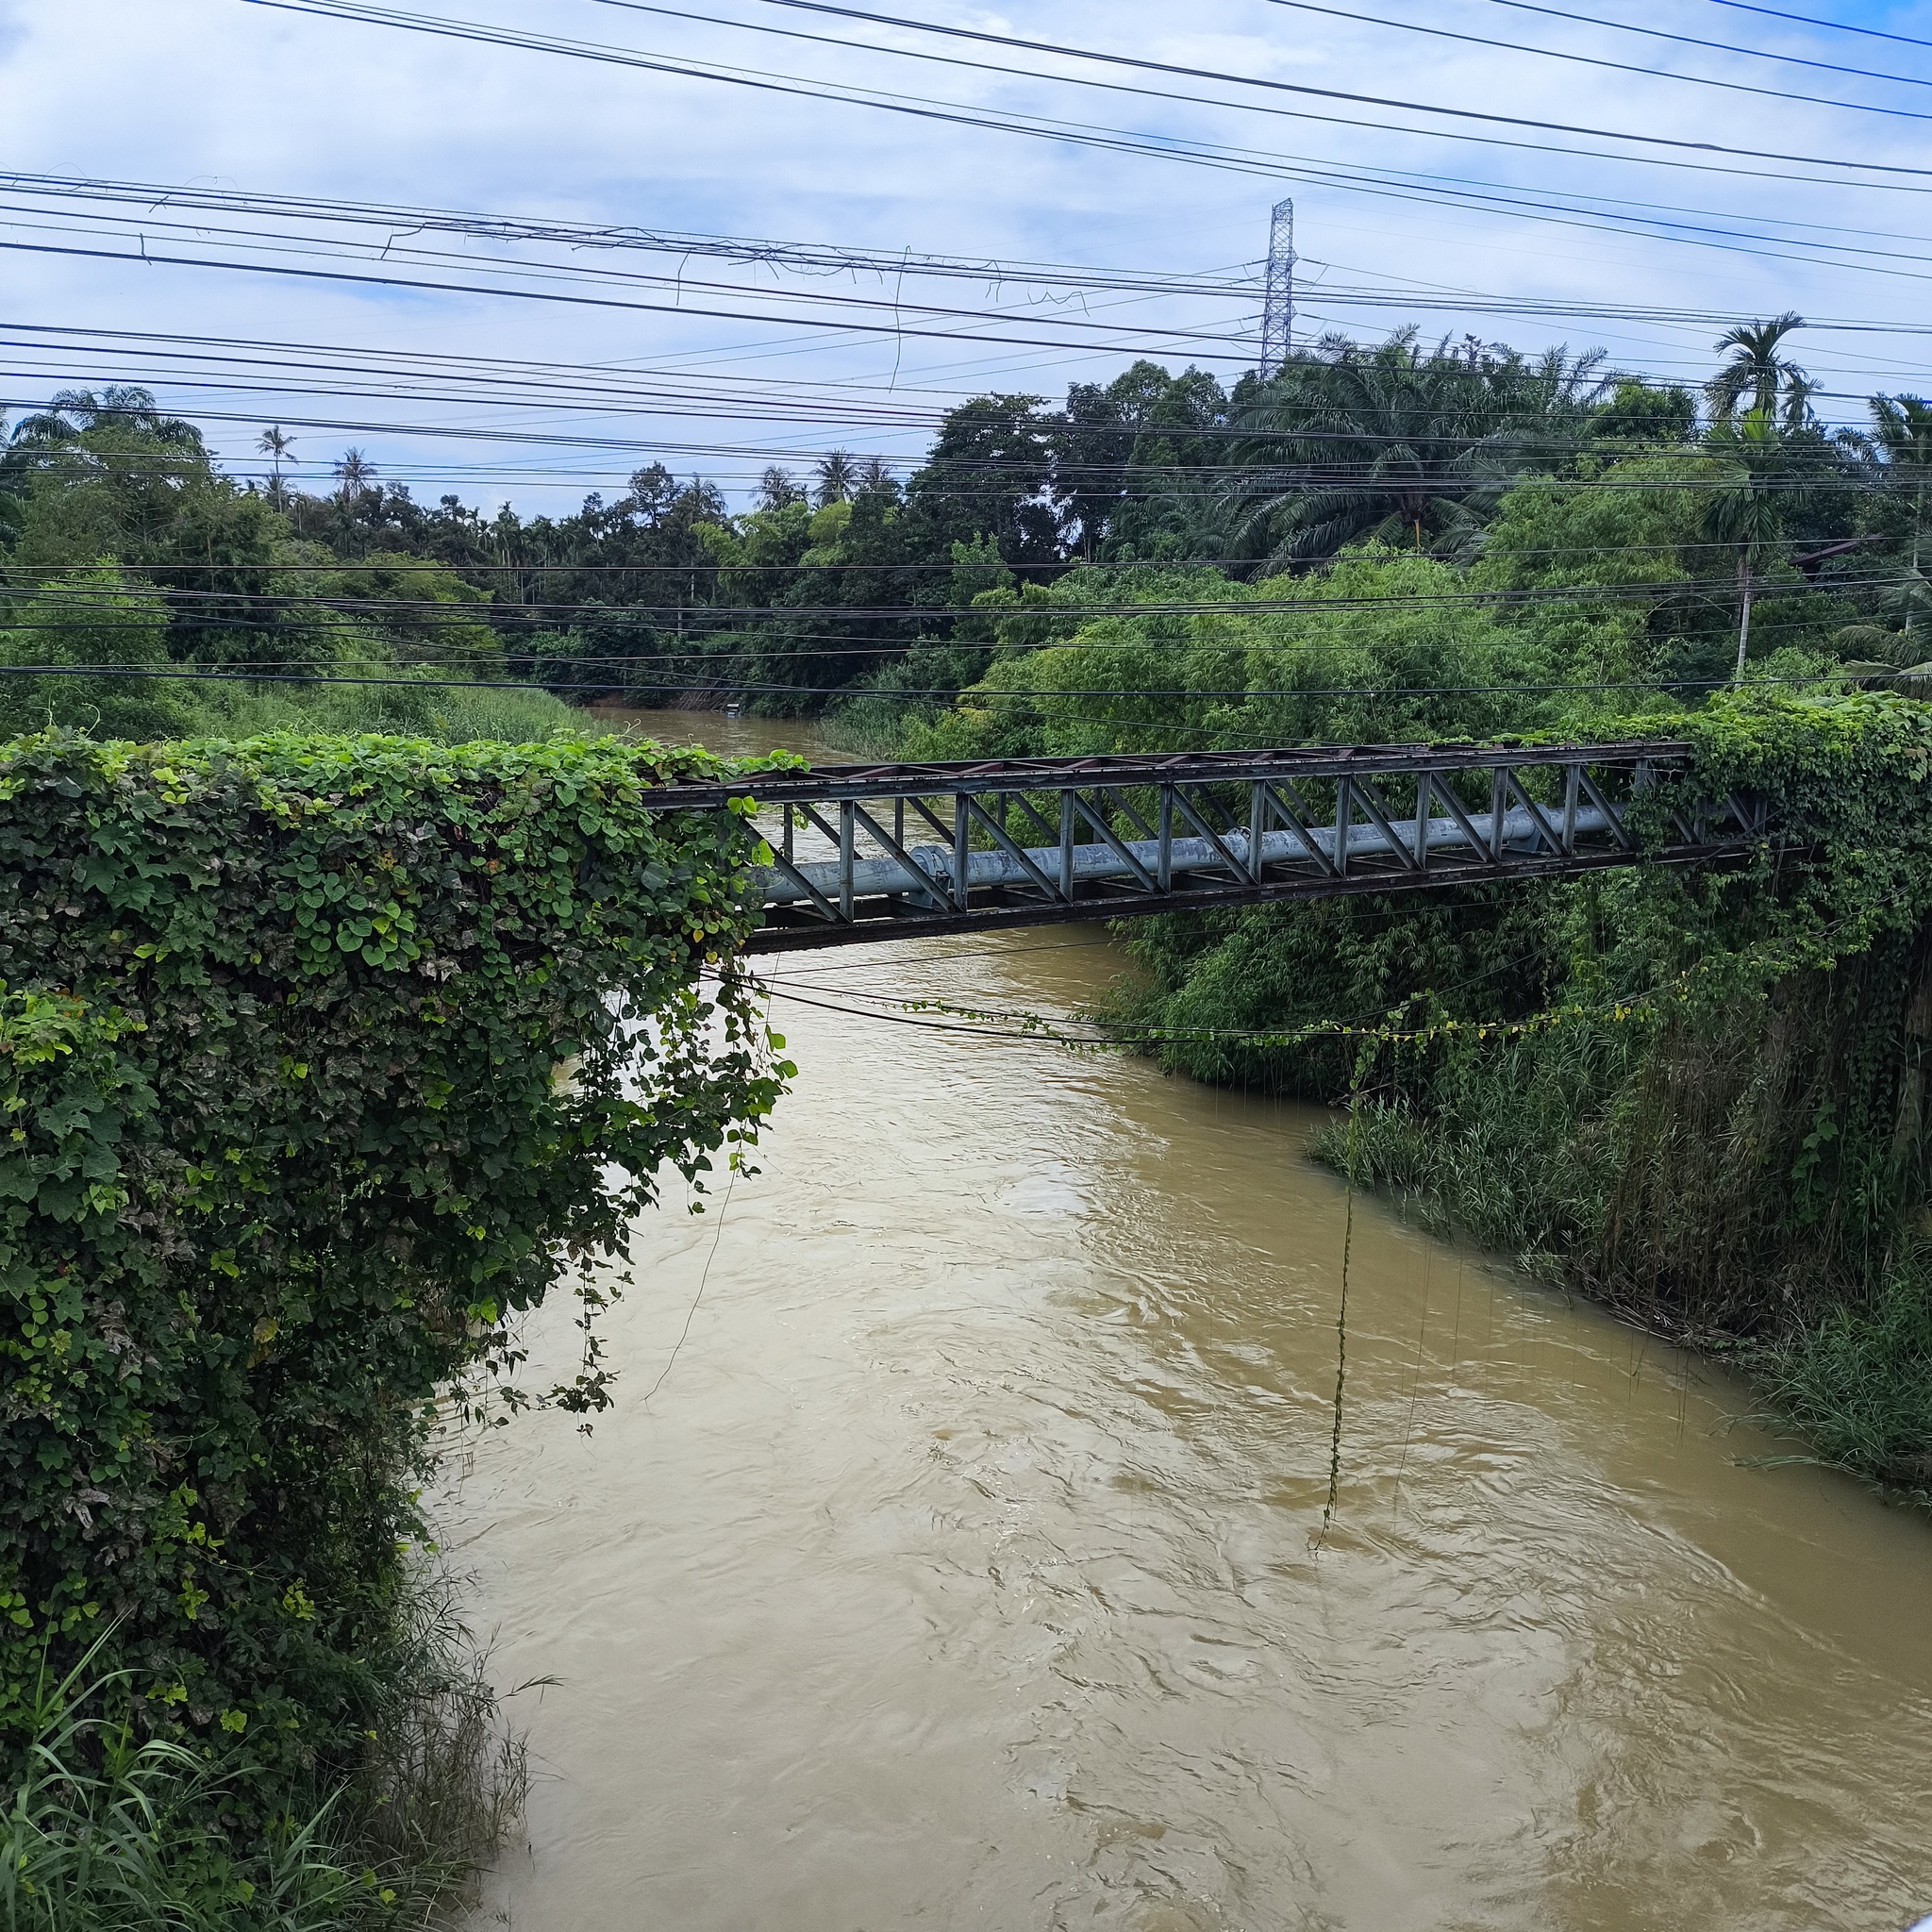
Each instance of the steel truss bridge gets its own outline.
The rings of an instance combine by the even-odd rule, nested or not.
[[[1768,836],[1763,802],[1743,794],[1669,806],[1662,843],[1640,838],[1629,813],[1643,793],[1689,770],[1689,745],[1660,741],[1555,746],[1401,745],[827,767],[659,788],[649,800],[654,809],[716,809],[751,796],[774,856],[759,874],[766,920],[746,949],[758,954],[1011,926],[1550,876],[1633,863],[1707,864],[1743,856]]]

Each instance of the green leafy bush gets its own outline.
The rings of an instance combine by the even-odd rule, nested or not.
[[[110,1620],[133,1732],[323,1790],[358,1753],[375,1708],[418,1527],[412,1494],[438,1391],[495,1382],[517,1401],[512,1319],[568,1279],[586,1299],[583,1372],[551,1396],[583,1409],[609,1400],[590,1322],[600,1296],[588,1267],[625,1255],[625,1230],[668,1165],[701,1187],[712,1152],[750,1141],[788,1074],[730,958],[757,916],[741,880],[759,841],[744,816],[653,813],[652,784],[717,769],[707,754],[604,741],[516,745],[290,737],[138,746],[48,733],[0,748],[0,1742],[17,1760],[33,1727],[42,1674]]]
[[[1495,1245],[1514,1250],[1654,1326],[1724,1347],[1740,1341],[1776,1404],[1828,1457],[1871,1476],[1926,1488],[1932,1473],[1932,1326],[1923,1231],[1932,1192],[1932,708],[1883,695],[1793,698],[1763,693],[1724,698],[1677,724],[1695,751],[1690,789],[1710,796],[1746,790],[1768,802],[1778,835],[1742,866],[1693,874],[1641,869],[1556,889],[1550,937],[1560,965],[1543,996],[1496,1000],[1503,979],[1411,1004],[1408,1039],[1389,1041],[1348,1128],[1327,1131],[1319,1151],[1365,1181],[1393,1186]],[[1183,988],[1215,986],[1212,971],[1191,962]]]

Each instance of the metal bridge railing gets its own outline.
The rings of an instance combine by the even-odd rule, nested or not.
[[[754,796],[774,858],[760,878],[766,920],[749,950],[770,952],[934,933],[1542,875],[1636,862],[1707,863],[1746,851],[1765,834],[1762,805],[1738,795],[1670,811],[1665,843],[1644,850],[1627,816],[1641,792],[1688,767],[1689,747],[1674,741],[1584,746],[1386,746],[936,764],[827,767],[715,784],[665,787],[652,797],[653,808],[718,808],[733,798]]]

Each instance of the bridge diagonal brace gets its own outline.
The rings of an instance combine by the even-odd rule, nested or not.
[[[1530,819],[1534,833],[1552,856],[1560,856],[1564,850],[1561,837],[1541,805],[1529,795],[1513,767],[1505,765],[1499,769],[1507,795],[1513,795]]]
[[[1257,855],[1250,853],[1250,864],[1245,866],[1234,857],[1221,837],[1189,801],[1183,790],[1176,786],[1173,791],[1174,807],[1206,839],[1226,865],[1235,878],[1246,883],[1258,883],[1258,874],[1254,865]]]
[[[976,823],[990,834],[999,847],[1021,867],[1049,899],[1058,902],[1060,896],[1058,888],[998,822],[980,806],[976,797],[971,794],[961,794],[965,804],[969,821]]]
[[[1113,787],[1096,788],[1098,794],[1107,799],[1109,805],[1123,813],[1129,821],[1140,837],[1148,841],[1158,841],[1158,835],[1155,827],[1148,824],[1129,800],[1120,795]]]
[[[1127,868],[1144,893],[1158,895],[1159,889],[1155,878],[1139,858],[1117,836],[1102,812],[1075,793],[1075,809],[1100,836],[1113,853]],[[1113,802],[1104,790],[1098,794]]]
[[[924,819],[933,830],[949,847],[954,840],[955,830],[953,826],[942,820],[929,808],[923,797],[908,794],[904,801]]]
[[[1637,842],[1624,821],[1624,808],[1613,806],[1586,768],[1578,766],[1577,771],[1582,791],[1592,806],[1604,815],[1623,848],[1635,851]]]
[[[1476,828],[1471,812],[1441,775],[1431,774],[1430,787],[1434,801],[1443,806],[1474,853],[1482,854],[1488,851],[1488,838]]]
[[[1284,829],[1302,845],[1322,875],[1334,876],[1337,869],[1332,858],[1314,838],[1307,819],[1312,816],[1296,789],[1283,780],[1277,785],[1263,781],[1262,791]]]
[[[1209,813],[1226,822],[1220,828],[1224,832],[1241,832],[1242,828],[1237,819],[1224,809],[1214,792],[1213,786],[1204,786],[1196,789],[1196,809]]]
[[[1371,821],[1386,841],[1391,853],[1401,861],[1405,870],[1415,871],[1421,868],[1413,851],[1395,832],[1379,801],[1369,785],[1358,777],[1350,780],[1356,800],[1361,804]]]
[[[910,857],[898,841],[873,818],[860,804],[854,802],[853,808],[857,823],[862,824],[908,876],[909,895],[921,897],[936,909],[944,904],[933,880]]]
[[[1038,811],[1024,793],[1017,791],[1008,795],[1011,801],[1030,820],[1048,842],[1058,844],[1061,834],[1058,826],[1051,824]]]

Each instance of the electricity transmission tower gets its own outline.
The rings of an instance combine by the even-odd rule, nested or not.
[[[1293,244],[1293,201],[1285,199],[1273,208],[1258,373],[1265,379],[1277,373],[1291,352],[1293,328],[1293,271],[1296,258]]]

